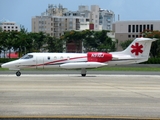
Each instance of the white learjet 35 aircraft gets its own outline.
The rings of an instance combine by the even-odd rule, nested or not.
[[[109,53],[103,52],[98,52],[78,53],[29,53],[17,60],[5,63],[0,66],[3,68],[8,68],[11,70],[17,70],[16,75],[19,76],[21,75],[20,69],[23,68],[55,68],[74,69],[81,69],[81,74],[82,76],[86,76],[86,69],[89,68],[94,68],[108,66],[121,65],[139,63],[143,62],[148,60],[151,46],[151,43],[157,39],[145,38],[136,38],[124,51],[116,52],[107,52]]]

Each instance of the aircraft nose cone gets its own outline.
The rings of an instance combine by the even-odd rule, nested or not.
[[[5,63],[0,66],[3,68],[7,68],[8,64],[7,66],[7,63]]]
[[[3,68],[14,68],[15,66],[14,60],[13,62],[11,62],[5,63],[0,66]]]
[[[20,62],[19,60],[15,60],[15,61],[8,62],[1,65],[2,69],[3,68],[15,69],[19,67],[17,66],[21,63]]]

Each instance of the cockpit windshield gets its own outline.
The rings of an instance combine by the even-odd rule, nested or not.
[[[33,58],[33,55],[32,55],[26,54],[28,55],[25,55],[19,59],[29,59]]]

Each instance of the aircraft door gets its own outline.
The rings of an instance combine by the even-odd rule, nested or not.
[[[40,56],[37,56],[36,59],[36,68],[44,68],[44,57]]]

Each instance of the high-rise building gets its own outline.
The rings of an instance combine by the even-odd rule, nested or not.
[[[32,32],[39,32],[41,31],[48,34],[52,36],[58,37],[59,38],[62,34],[63,36],[64,31],[79,30],[80,28],[80,21],[84,21],[84,18],[83,17],[73,16],[67,17],[69,16],[37,16],[33,18],[32,19]]]
[[[112,30],[112,24],[115,20],[115,16],[114,12],[110,10],[106,10],[100,9],[99,14],[99,26],[100,24],[102,28],[100,29],[105,30]]]
[[[39,32],[41,31],[48,34],[52,36],[59,37],[62,35],[63,35],[64,31],[76,30],[80,30],[80,22],[82,21],[86,21],[85,17],[81,16],[79,13],[67,11],[67,9],[60,5],[58,6],[60,7],[52,6],[54,5],[49,5],[47,10],[45,11],[47,12],[42,13],[41,16],[36,16],[32,18],[32,32]]]
[[[94,30],[99,30],[99,9],[100,9],[98,5],[91,5],[91,13],[90,22],[94,24]]]
[[[112,30],[112,25],[111,25],[114,19],[114,13],[110,11],[105,10],[101,10],[98,5],[92,5],[90,11],[88,6],[80,5],[78,10],[76,11],[69,11],[61,5],[57,6],[49,4],[48,7],[48,9],[39,16],[36,16],[32,18],[32,32],[39,32],[41,31],[46,33],[52,36],[59,37],[62,35],[63,35],[64,31],[77,30],[83,30],[87,29],[96,30]]]

